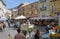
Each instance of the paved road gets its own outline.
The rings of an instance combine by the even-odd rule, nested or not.
[[[11,28],[6,28],[5,31],[1,32],[0,33],[0,39],[8,39],[8,34],[10,33],[13,39],[15,37],[13,36],[17,33],[16,30],[15,30]]]
[[[13,28],[9,28],[7,27],[4,32],[0,32],[0,39],[8,39],[8,34],[10,33],[12,37],[12,39],[13,39],[16,33],[17,33],[15,29]],[[41,31],[45,31],[45,29],[42,29],[45,27],[38,27]]]
[[[45,26],[35,26],[35,28],[38,28],[41,32],[45,32],[46,30],[45,31]]]

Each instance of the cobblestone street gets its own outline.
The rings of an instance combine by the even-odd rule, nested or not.
[[[6,31],[0,32],[0,39],[8,39],[8,34],[10,33],[12,37],[12,39],[13,39],[15,34],[17,33],[16,30],[9,28],[11,29],[7,28],[4,30]]]

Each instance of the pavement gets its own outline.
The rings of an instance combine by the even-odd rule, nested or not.
[[[13,39],[14,39],[15,34],[17,33],[16,30],[15,30],[11,28],[6,27],[8,28],[5,29],[5,31],[0,32],[0,39],[8,39],[8,34],[10,34],[12,38]]]
[[[12,38],[13,39],[14,39],[14,37],[17,32],[15,28],[10,27],[9,29],[8,25],[5,29],[5,31],[1,32],[0,33],[0,39],[8,39],[8,34],[10,34]],[[45,27],[40,27],[42,26],[38,27],[40,26],[36,27],[37,28],[39,28],[41,32],[45,32]]]
[[[46,31],[45,28],[47,27],[43,26],[35,26],[35,28],[38,28],[41,32],[45,32]]]

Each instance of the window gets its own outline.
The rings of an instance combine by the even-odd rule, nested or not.
[[[24,12],[24,8],[23,6],[23,10]]]
[[[24,13],[24,6],[22,12],[23,10],[23,15]]]
[[[30,12],[33,14],[33,11]]]
[[[31,6],[31,9],[35,8],[34,7],[33,3]]]
[[[36,11],[38,8],[36,5],[35,7]]]
[[[45,11],[47,9],[46,4],[45,6],[44,3],[40,9],[41,11]]]
[[[33,7],[33,4],[30,6]]]
[[[40,9],[41,11],[45,11],[46,9],[46,7],[41,7]]]
[[[52,12],[54,12],[54,8],[55,9],[53,5],[52,7]]]
[[[47,1],[45,0],[40,0],[40,3],[45,2]]]

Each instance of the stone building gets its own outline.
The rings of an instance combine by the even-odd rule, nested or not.
[[[10,12],[12,11],[8,9],[6,13],[4,14],[6,18],[10,18],[11,19],[12,12]]]
[[[40,12],[39,12],[41,17],[45,17],[52,16],[52,17],[57,15],[60,11],[60,8],[59,3],[60,5],[60,0],[39,0],[39,8]]]
[[[52,6],[52,11],[51,15],[55,17],[56,17],[57,21],[58,19],[59,21],[58,20],[60,26],[60,1],[60,0],[51,0],[50,2],[53,7]],[[53,14],[52,15],[52,13],[53,13]]]
[[[51,11],[52,9],[51,14],[53,16],[59,15],[60,11],[60,0],[51,0],[50,3],[50,4],[52,7]]]
[[[30,3],[25,4],[24,2],[24,4],[20,4],[18,7],[18,15],[23,15],[27,17],[27,18],[30,17],[35,17],[39,16],[38,9],[38,2],[36,2],[29,4]]]
[[[18,9],[12,9],[11,12],[11,18],[13,19],[18,16]]]
[[[4,2],[2,1],[4,0],[0,0],[0,17],[4,17],[6,15],[4,15],[6,12],[6,6]]]
[[[39,14],[40,12],[40,17],[49,17],[50,13],[50,8],[49,10],[50,6],[49,7],[50,0],[39,0],[39,12],[40,10]]]

